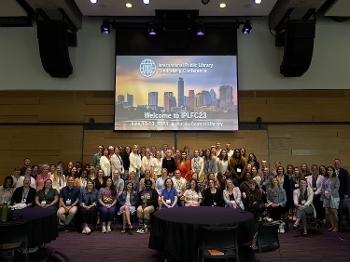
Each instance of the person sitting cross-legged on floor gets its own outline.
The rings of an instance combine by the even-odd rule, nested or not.
[[[295,206],[297,210],[296,215],[297,218],[295,223],[293,226],[294,229],[298,229],[299,223],[301,223],[303,227],[303,236],[307,237],[307,223],[306,216],[308,215],[312,215],[314,212],[314,208],[312,204],[314,194],[312,189],[311,188],[307,186],[307,182],[305,178],[301,178],[299,181],[299,188],[295,190],[294,190],[293,194],[294,206]]]
[[[137,231],[139,233],[145,233],[149,230],[148,229],[147,227],[150,219],[150,214],[154,212],[156,210],[158,203],[158,194],[156,190],[152,188],[152,181],[148,179],[145,183],[145,188],[141,191],[138,194],[138,198],[137,202],[138,206],[137,211],[137,215],[139,222],[139,227]]]

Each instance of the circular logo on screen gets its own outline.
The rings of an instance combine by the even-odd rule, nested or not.
[[[144,59],[140,64],[140,73],[145,77],[150,77],[154,75],[156,71],[156,65],[152,59]]]

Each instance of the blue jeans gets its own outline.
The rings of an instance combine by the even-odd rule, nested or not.
[[[115,215],[116,210],[116,206],[115,205],[109,208],[109,209],[103,206],[99,207],[99,211],[101,215],[101,222],[109,222],[113,221],[113,219]]]
[[[230,202],[228,204],[227,202],[227,207],[230,208],[234,208],[233,204]],[[238,205],[237,204],[236,209],[243,209]]]

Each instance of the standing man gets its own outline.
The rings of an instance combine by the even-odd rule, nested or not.
[[[30,164],[31,160],[30,162],[30,158],[24,158],[24,165],[20,170],[21,172],[21,176],[24,176],[25,174],[26,169],[29,167],[31,167]]]
[[[60,197],[59,204],[60,202],[60,207],[57,212],[57,217],[63,221],[64,221],[65,227],[65,231],[68,232],[71,230],[70,225],[72,220],[75,216],[78,209],[77,206],[79,202],[80,191],[78,187],[74,186],[74,177],[71,175],[69,175],[66,181],[67,181],[67,186],[63,187],[61,191],[60,192]]]
[[[117,170],[118,170],[121,176],[124,174],[124,170],[123,163],[122,159],[120,155],[120,151],[118,147],[116,147],[114,151],[115,152],[111,157],[111,164],[112,174],[114,174],[114,171]]]
[[[341,167],[341,163],[340,159],[336,159],[335,158],[334,163],[335,172],[340,181],[339,194],[340,199],[340,203],[346,203],[350,202],[349,193],[349,184],[350,180],[349,176],[349,172],[345,169]],[[342,209],[343,208],[339,207],[338,212],[339,219],[339,223],[341,223],[343,214],[342,213]],[[349,212],[346,216],[350,215],[350,206],[349,208],[348,206],[348,212]]]
[[[174,174],[176,175],[172,178],[174,185],[175,189],[177,190],[178,196],[179,201],[178,202],[179,205],[184,206],[184,196],[183,198],[184,193],[186,190],[186,186],[187,182],[185,178],[181,177],[181,173],[179,170],[175,170]]]
[[[222,149],[221,148],[221,144],[218,140],[218,142],[216,142],[216,147],[215,145],[216,151],[216,156],[218,157]]]
[[[104,149],[103,145],[99,145],[98,148],[98,152],[94,154],[93,159],[93,164],[96,170],[99,170],[101,168],[100,165],[100,161],[102,154],[103,149]]]
[[[113,173],[113,175],[112,179],[115,186],[117,197],[116,195],[117,200],[122,193],[124,188],[124,181],[121,177],[120,179],[120,172],[119,170],[115,170]]]
[[[129,157],[130,161],[130,163],[129,172],[130,172],[134,171],[136,175],[136,180],[139,180],[140,178],[141,159],[140,155],[138,153],[138,145],[134,145],[133,148],[132,152],[131,152]]]
[[[226,149],[229,160],[231,156],[232,158],[232,156],[234,152],[231,148],[231,144],[229,143],[226,144]]]

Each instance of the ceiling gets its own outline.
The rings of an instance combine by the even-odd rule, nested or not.
[[[0,0],[0,26],[20,26],[23,24],[15,22],[17,18],[27,16],[38,8],[42,8],[47,15],[52,19],[61,19],[61,14],[56,10],[61,7],[81,30],[82,16],[117,17],[149,17],[155,15],[155,10],[199,10],[199,16],[206,17],[245,17],[270,16],[270,28],[274,29],[289,8],[294,8],[293,14],[295,19],[301,19],[310,8],[314,8],[318,10],[323,6],[323,13],[325,16],[340,17],[350,17],[350,0],[262,0],[262,4],[256,5],[253,0],[210,0],[208,4],[204,5],[201,0],[150,0],[149,4],[145,5],[142,0],[98,0],[97,4],[91,4],[89,0]],[[218,8],[220,3],[226,3],[227,7],[223,9]],[[125,3],[131,3],[133,7],[129,9],[125,7]]]

